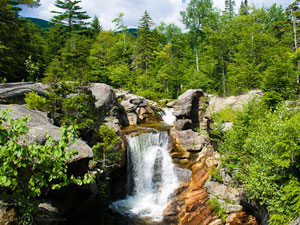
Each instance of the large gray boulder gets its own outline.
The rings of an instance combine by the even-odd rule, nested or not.
[[[162,117],[159,113],[160,109],[154,104],[151,103],[151,101],[143,97],[132,94],[129,93],[123,90],[118,90],[117,93],[117,97],[120,102],[120,103],[125,110],[127,117],[128,125],[134,126],[143,123],[149,123],[158,122],[162,121]]]
[[[38,95],[42,96],[46,96],[47,90],[47,85],[41,84],[43,83],[23,82],[20,82],[16,83],[8,83],[0,84],[0,103],[6,103],[4,104],[11,103],[24,103],[24,98],[26,93],[32,92],[36,92]]]
[[[95,106],[98,112],[98,117],[101,122],[101,123],[105,123],[109,126],[113,128],[116,132],[120,130],[123,126],[127,126],[128,124],[128,120],[126,117],[124,108],[119,103],[115,92],[111,86],[101,83],[94,83],[89,88],[94,96],[95,96],[96,100]]]
[[[246,104],[252,99],[256,97],[260,97],[262,95],[262,91],[258,90],[253,90],[241,95],[235,96],[224,97],[214,96],[210,96],[209,99],[209,105],[207,108],[205,116],[207,117],[211,117],[211,115],[217,112],[219,112],[229,107],[230,108],[238,110],[242,110],[245,104]]]
[[[60,129],[52,124],[50,120],[47,116],[45,112],[43,112],[36,110],[31,110],[26,107],[26,105],[0,105],[0,109],[10,109],[12,110],[11,114],[13,119],[15,119],[29,116],[32,120],[26,125],[29,129],[25,139],[26,143],[31,143],[44,144],[46,140],[46,134],[49,134],[54,140],[58,141],[60,137],[59,136]],[[88,166],[88,162],[93,156],[93,151],[84,141],[80,140],[76,140],[76,142],[70,145],[69,150],[76,149],[78,152],[78,154],[74,156],[69,160],[68,164],[76,164],[79,170],[87,170]],[[76,171],[79,172],[84,172],[82,171]]]
[[[199,128],[200,124],[200,121],[203,119],[204,115],[204,105],[203,101],[206,96],[206,94],[201,90],[203,89],[190,89],[178,97],[178,99],[172,103],[174,110],[173,115],[176,116],[176,124],[175,124],[178,130],[181,130]]]

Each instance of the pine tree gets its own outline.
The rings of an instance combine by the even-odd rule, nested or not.
[[[233,17],[234,13],[235,0],[225,0],[225,13],[228,14],[230,19]]]
[[[239,9],[240,16],[241,15],[247,15],[248,13],[248,1],[246,0],[245,1],[241,1],[240,11]]]
[[[86,11],[79,11],[83,8],[77,5],[82,1],[80,0],[73,0],[75,1],[69,0],[63,0],[65,1],[60,0],[56,0],[55,5],[58,9],[59,8],[63,10],[63,12],[55,11],[50,11],[53,13],[58,14],[52,18],[51,22],[56,25],[62,25],[66,27],[67,27],[67,31],[70,35],[73,31],[78,31],[82,30],[85,26],[90,24],[84,21],[90,18],[86,13]]]
[[[136,64],[140,69],[144,69],[147,75],[149,67],[149,66],[153,58],[153,53],[155,46],[155,39],[153,34],[150,28],[154,25],[154,24],[151,17],[150,16],[147,11],[145,11],[143,16],[142,17],[139,21],[138,32],[138,37],[136,45]]]
[[[96,38],[98,34],[102,31],[103,28],[102,27],[97,16],[95,16],[91,24],[91,30],[93,37],[95,37]]]

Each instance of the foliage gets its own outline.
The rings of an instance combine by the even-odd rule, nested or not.
[[[47,106],[47,99],[44,97],[40,96],[36,93],[35,92],[31,92],[27,94],[25,92],[25,97],[24,99],[26,103],[28,108],[31,109],[35,109],[43,111],[45,111],[45,110]]]
[[[238,114],[232,129],[226,132],[224,142],[220,147],[220,151],[224,156],[223,160],[226,167],[230,169],[233,174],[235,179],[243,183],[247,192],[248,197],[252,199],[258,199],[262,205],[266,206],[270,216],[270,224],[275,225],[286,224],[299,215],[299,191],[297,187],[299,183],[299,170],[300,150],[299,152],[300,129],[298,125],[300,121],[300,110],[295,106],[278,106],[276,110],[270,111],[263,102],[251,102],[244,111]]]
[[[221,216],[222,221],[225,222],[228,215],[227,215],[225,210],[224,210],[216,197],[214,197],[210,199],[206,202],[207,205],[212,207],[213,208],[213,212],[214,214],[219,216],[220,218]]]
[[[116,145],[120,142],[120,138],[115,132],[112,128],[105,124],[100,127],[99,132],[99,137],[101,141],[97,143],[97,144],[93,146],[94,154],[94,159],[100,162],[101,164],[102,169],[105,170],[108,168],[116,166],[116,162],[120,161],[121,157],[121,153],[119,149],[116,149]]]
[[[239,110],[236,110],[230,107],[226,107],[226,108],[219,112],[216,112],[212,117],[215,123],[221,124],[225,122],[234,122],[238,113],[239,113]]]
[[[89,183],[93,181],[92,174],[86,174],[82,177],[76,177],[67,175],[68,165],[65,163],[78,153],[76,150],[69,150],[69,145],[75,141],[76,134],[73,126],[68,127],[62,126],[60,132],[60,140],[56,141],[48,135],[45,144],[41,145],[37,144],[27,144],[23,137],[29,131],[25,124],[30,121],[30,118],[22,118],[13,120],[7,111],[2,110],[0,114],[0,161],[2,166],[0,168],[0,179],[1,197],[7,198],[13,200],[13,204],[19,209],[21,213],[29,213],[34,212],[37,208],[37,200],[40,195],[50,190],[59,189],[72,183],[80,185]],[[4,123],[9,125],[8,127]]]
[[[58,126],[65,125],[73,125],[78,127],[81,137],[88,137],[92,135],[97,126],[96,120],[95,97],[90,93],[83,87],[76,86],[76,83],[63,83],[57,84],[52,84],[48,93],[48,97],[46,102],[47,106],[46,111],[48,111],[50,115]]]

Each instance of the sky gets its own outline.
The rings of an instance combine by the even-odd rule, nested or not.
[[[105,30],[115,29],[114,25],[111,21],[118,16],[120,12],[125,13],[123,18],[126,26],[131,27],[138,27],[138,22],[146,9],[157,26],[161,22],[177,24],[180,28],[184,28],[184,26],[180,21],[180,12],[185,10],[190,0],[83,0],[79,4],[88,15],[92,17],[97,16],[99,19],[101,24]],[[35,8],[24,8],[21,12],[21,16],[38,18],[48,20],[50,20],[53,15],[50,11],[58,9],[54,5],[55,0],[40,0],[41,7]],[[263,6],[268,7],[275,3],[285,8],[295,0],[248,0],[249,6],[254,4],[257,8]],[[223,11],[224,9],[224,4],[225,0],[213,0],[215,7]],[[238,10],[240,5],[240,0],[236,0],[236,5],[235,9]]]

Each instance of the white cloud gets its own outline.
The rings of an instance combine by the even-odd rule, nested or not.
[[[109,0],[111,1],[103,0],[83,0],[80,4],[83,8],[91,17],[98,16],[104,29],[114,29],[114,25],[110,22],[122,11],[124,14],[124,22],[129,27],[137,27],[138,21],[146,10],[147,10],[157,26],[162,21],[166,23],[174,23],[184,29],[184,25],[180,21],[180,11],[185,10],[189,0]],[[35,17],[47,20],[50,20],[53,15],[50,11],[58,9],[54,5],[55,0],[41,0],[40,2],[41,6],[37,8],[24,8],[21,13],[22,16]],[[282,4],[284,8],[294,1],[292,0],[267,0],[263,1],[259,0],[249,0],[249,3],[258,7],[267,6],[271,6],[273,3]],[[214,0],[215,6],[222,10],[224,9],[224,4],[225,0]],[[241,0],[236,0],[236,10],[239,8]]]

